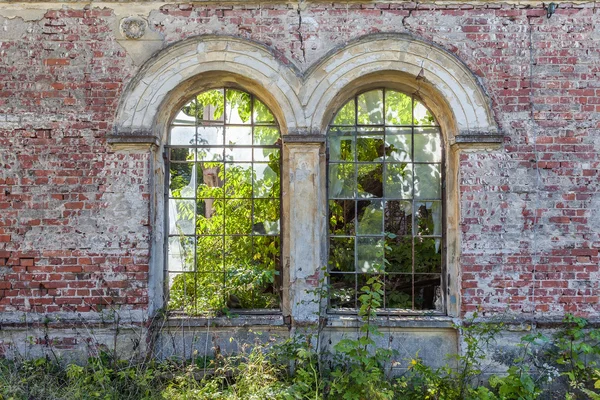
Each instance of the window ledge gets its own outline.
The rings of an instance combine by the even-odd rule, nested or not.
[[[208,326],[215,327],[239,327],[262,326],[284,326],[284,319],[282,313],[264,314],[237,313],[230,317],[223,316],[215,317],[198,316],[172,315],[166,320],[166,326],[173,327],[178,327],[182,326],[191,327],[204,327]]]
[[[380,328],[398,328],[427,329],[435,328],[442,329],[451,329],[455,327],[454,318],[446,316],[388,316],[377,316],[372,323]],[[350,315],[328,314],[326,327],[341,328],[355,328],[362,325],[362,318],[356,315]]]

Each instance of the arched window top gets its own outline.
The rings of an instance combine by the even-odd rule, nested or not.
[[[381,126],[438,126],[433,114],[417,99],[413,96],[398,91],[387,89],[377,89],[361,93],[350,100],[338,111],[330,125],[335,126],[350,126],[354,125]]]
[[[224,88],[205,91],[195,96],[181,108],[173,120],[168,145],[228,146],[276,145],[280,136],[278,125],[273,114],[264,103],[251,94],[237,89]],[[198,129],[188,129],[193,126]]]
[[[378,89],[359,94],[342,106],[333,119],[327,132],[328,161],[329,257],[328,266],[331,310],[357,309],[362,288],[370,277],[377,276],[381,279],[384,295],[380,307],[397,313],[444,312],[443,283],[444,260],[443,247],[443,155],[440,129],[432,113],[420,102],[411,95],[389,89]]]
[[[279,128],[271,111],[252,94],[236,89],[223,88],[206,91],[194,96],[177,112],[171,123],[167,148],[169,173],[167,203],[168,232],[167,237],[167,268],[169,288],[168,310],[182,313],[195,315],[210,313],[220,314],[229,309],[278,309],[280,304],[280,273],[281,144]]]

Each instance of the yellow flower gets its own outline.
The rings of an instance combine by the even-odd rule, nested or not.
[[[410,369],[416,365],[417,365],[418,361],[415,359],[411,359],[410,363],[408,367],[408,369]]]

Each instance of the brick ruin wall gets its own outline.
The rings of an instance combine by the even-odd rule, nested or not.
[[[424,4],[409,2],[361,2],[333,3],[301,1],[286,3],[263,2],[173,4],[145,3],[143,13],[157,48],[201,34],[231,35],[259,42],[275,50],[283,63],[294,63],[302,72],[334,49],[364,35],[383,32],[406,33],[433,43],[454,54],[476,75],[492,102],[493,114],[505,138],[500,150],[464,152],[460,158],[460,208],[462,311],[465,315],[479,309],[482,317],[506,313],[520,318],[559,317],[568,312],[595,318],[600,310],[599,296],[600,200],[600,13],[595,2],[561,3],[550,19],[539,2],[440,2]],[[148,152],[116,153],[107,142],[124,88],[140,69],[139,51],[118,39],[119,20],[127,15],[127,5],[23,4],[23,11],[0,7],[0,310],[4,324],[68,314],[92,319],[96,311],[117,307],[142,321],[147,309],[151,226],[149,181],[153,173]]]

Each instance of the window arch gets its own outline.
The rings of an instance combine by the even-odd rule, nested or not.
[[[382,273],[384,296],[382,307],[388,310],[409,313],[444,312],[443,273],[444,269],[443,204],[443,154],[440,128],[431,112],[416,97],[397,91],[384,88],[360,93],[341,107],[329,125],[327,138],[328,156],[328,245],[329,305],[332,312],[357,309],[360,290],[371,275]]]
[[[280,223],[281,191],[280,187],[281,165],[281,144],[279,127],[273,114],[264,103],[248,92],[231,88],[222,88],[203,92],[190,99],[178,112],[170,125],[168,143],[166,147],[168,179],[166,191],[167,239],[168,310],[191,314],[218,313],[230,309],[277,309],[280,305],[279,281],[281,240]]]

